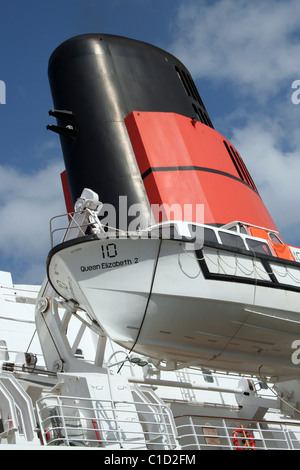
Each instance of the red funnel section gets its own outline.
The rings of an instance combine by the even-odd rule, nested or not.
[[[210,127],[179,114],[154,112],[132,112],[125,119],[127,129],[150,203],[152,205],[180,205],[184,220],[190,220],[190,211],[185,212],[189,215],[184,217],[186,205],[193,205],[192,221],[201,223],[222,225],[237,220],[276,230],[276,226],[259,195],[250,175],[241,157],[227,139]],[[200,210],[197,215],[196,206],[204,203],[204,221]],[[176,218],[171,214],[166,213],[165,220],[171,220]]]

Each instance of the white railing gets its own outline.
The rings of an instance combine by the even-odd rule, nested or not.
[[[242,420],[218,417],[192,416],[184,415],[175,417],[178,434],[178,440],[179,444],[183,450],[215,450],[219,449],[224,450],[293,450],[300,449],[300,427],[299,423],[291,422],[265,421]]]
[[[94,400],[86,398],[59,396],[48,396],[39,400],[37,404],[37,412],[41,435],[41,440],[44,445],[57,445],[95,447],[114,449],[152,449],[156,450],[175,449],[177,445],[175,430],[168,407],[162,403],[148,403],[137,395],[133,402],[117,402],[110,400]]]
[[[29,396],[12,374],[2,372],[0,375],[0,411],[1,425],[0,440],[6,439],[9,444],[15,444],[20,438],[26,442],[32,442],[36,439],[35,428],[35,420],[31,398]]]
[[[161,403],[147,403],[137,395],[133,402],[115,402],[108,400],[97,401],[78,397],[48,396],[38,401],[37,410],[42,444],[49,446],[73,446],[94,447],[106,449],[141,450],[217,450],[300,450],[300,424],[293,422],[264,421],[245,420],[230,418],[185,415],[175,417],[176,430],[168,407]]]

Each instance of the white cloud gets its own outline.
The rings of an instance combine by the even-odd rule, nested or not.
[[[251,121],[243,128],[234,128],[231,140],[242,156],[253,178],[262,198],[282,235],[289,238],[285,241],[300,240],[298,235],[293,236],[289,231],[292,229],[300,233],[299,188],[300,162],[300,157],[299,149],[291,152],[285,150],[280,144],[280,140],[267,119],[258,121]]]
[[[60,174],[63,169],[63,163],[55,161],[50,163],[44,168],[31,174],[27,174],[8,166],[0,166],[0,199],[1,203],[0,210],[1,229],[0,234],[0,254],[2,258],[12,260],[14,265],[22,266],[22,270],[31,275],[26,275],[22,282],[43,282],[38,277],[44,270],[45,263],[50,244],[49,219],[55,215],[65,212],[63,196],[60,180]],[[13,277],[21,280],[20,272],[13,273]]]
[[[272,1],[266,0],[254,0],[250,2],[246,0],[223,0],[215,2],[193,1],[181,3],[175,25],[176,29],[176,39],[172,45],[172,52],[185,63],[195,77],[202,77],[221,81],[225,79],[233,82],[240,88],[254,90],[268,95],[277,91],[280,81],[298,78],[300,50],[299,37],[296,39],[299,32],[299,0]]]

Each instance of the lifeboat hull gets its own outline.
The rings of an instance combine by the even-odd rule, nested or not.
[[[272,272],[270,277],[270,266],[257,257],[206,246],[196,249],[194,244],[176,240],[117,238],[104,240],[92,235],[62,243],[50,251],[47,263],[48,279],[57,293],[66,300],[73,300],[95,321],[99,324],[109,338],[127,349],[144,355],[169,367],[174,366],[193,364],[214,369],[257,374],[262,370],[264,374],[280,376],[299,376],[298,366],[292,362],[292,343],[300,337],[300,307],[297,274],[300,280],[300,264],[294,263],[288,283],[285,276],[283,285],[274,278],[276,272],[279,280],[286,268],[273,259]]]

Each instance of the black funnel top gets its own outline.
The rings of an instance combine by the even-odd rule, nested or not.
[[[123,119],[133,111],[168,112],[176,113],[196,119],[213,127],[189,72],[182,63],[169,53],[146,43],[118,36],[98,34],[88,34],[69,39],[58,47],[50,57],[48,73],[55,110],[51,114],[57,118],[57,125],[48,127],[59,133],[73,202],[79,197],[84,187],[88,187],[98,193],[102,202],[114,205],[118,214],[119,196],[127,196],[129,205],[136,203],[148,204],[147,197]]]

